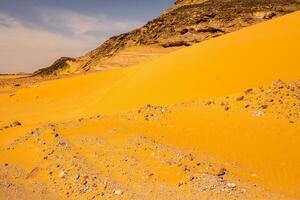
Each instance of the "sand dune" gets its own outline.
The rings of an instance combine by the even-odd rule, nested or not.
[[[163,198],[195,199],[201,197],[208,197],[220,199],[277,199],[300,198],[299,146],[300,142],[299,109],[299,79],[300,71],[298,55],[300,43],[300,12],[297,12],[177,51],[150,62],[126,68],[113,70],[38,83],[22,89],[6,88],[4,93],[0,93],[0,174],[3,181],[0,190],[12,199],[17,198],[12,195],[16,189],[24,192],[24,200],[33,187],[36,192],[37,197],[83,199],[103,198],[146,199]],[[15,120],[22,124],[11,123]],[[38,184],[44,183],[43,187]]]

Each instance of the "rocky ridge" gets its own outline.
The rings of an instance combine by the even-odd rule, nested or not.
[[[123,67],[139,63],[146,60],[150,60],[164,54],[177,49],[195,44],[211,38],[217,37],[240,29],[255,24],[298,10],[300,7],[300,2],[297,0],[232,0],[225,1],[221,0],[177,0],[172,8],[166,11],[156,18],[150,21],[140,28],[130,32],[111,37],[99,47],[83,56],[75,59],[60,59],[51,66],[47,68],[38,70],[35,74],[38,75],[59,74],[62,69],[69,69],[68,72],[72,73],[108,69],[118,67]],[[169,49],[167,52],[162,49]],[[152,50],[147,52],[147,48]]]

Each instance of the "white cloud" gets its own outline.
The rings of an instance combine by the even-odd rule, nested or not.
[[[107,33],[112,32],[120,33],[121,32],[127,31],[130,29],[136,28],[141,23],[135,22],[115,20],[110,19],[104,15],[90,16],[69,10],[60,9],[52,10],[48,8],[44,8],[42,9],[38,9],[39,14],[41,17],[43,22],[48,25],[59,29],[63,29],[71,32],[74,36],[78,37],[82,36],[87,35],[91,32]]]
[[[6,14],[0,14],[0,73],[12,73],[24,71],[29,72],[49,65],[55,60],[60,57],[65,56],[77,57],[96,47],[105,40],[108,34],[124,32],[137,27],[140,23],[111,20],[104,16],[88,16],[73,11],[57,9],[56,10],[44,9],[39,11],[39,15],[44,25],[50,28],[46,30],[45,27],[35,27],[33,28],[25,25],[13,17]]]

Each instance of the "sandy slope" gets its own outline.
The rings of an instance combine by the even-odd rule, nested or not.
[[[58,195],[62,198],[116,198],[162,198],[196,199],[200,197],[222,198],[265,199],[300,198],[299,146],[300,142],[299,110],[299,82],[291,82],[299,79],[300,71],[298,55],[298,49],[300,45],[300,12],[292,14],[202,43],[170,54],[151,62],[127,68],[114,70],[39,83],[13,92],[0,93],[0,156],[1,198],[15,198],[16,191],[22,191],[17,196],[27,199],[33,188],[37,197],[54,198]],[[19,120],[23,125],[8,127],[13,120]],[[271,83],[280,78],[288,83],[277,82],[271,87]],[[247,88],[255,88],[252,92],[246,94],[242,92]],[[227,168],[225,175],[217,175],[222,168]],[[235,100],[243,94],[244,99]],[[160,105],[161,107],[145,105]],[[44,183],[43,187],[38,184]]]

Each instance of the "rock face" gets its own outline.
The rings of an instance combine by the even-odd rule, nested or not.
[[[62,57],[54,62],[51,66],[37,70],[37,71],[33,73],[36,75],[54,75],[66,69],[70,66],[68,62],[69,61],[76,61],[76,59],[68,57]]]
[[[62,68],[73,66],[71,72],[80,72],[94,70],[101,70],[116,67],[122,67],[134,64],[155,58],[161,55],[177,49],[201,42],[205,40],[238,30],[242,28],[274,18],[300,9],[300,0],[205,0],[177,0],[174,6],[140,28],[133,31],[112,37],[105,42],[99,47],[83,56],[75,59],[65,59],[61,58],[49,67],[38,71],[36,74],[53,74]],[[71,61],[67,66],[66,60]],[[151,47],[151,51],[146,49]]]

